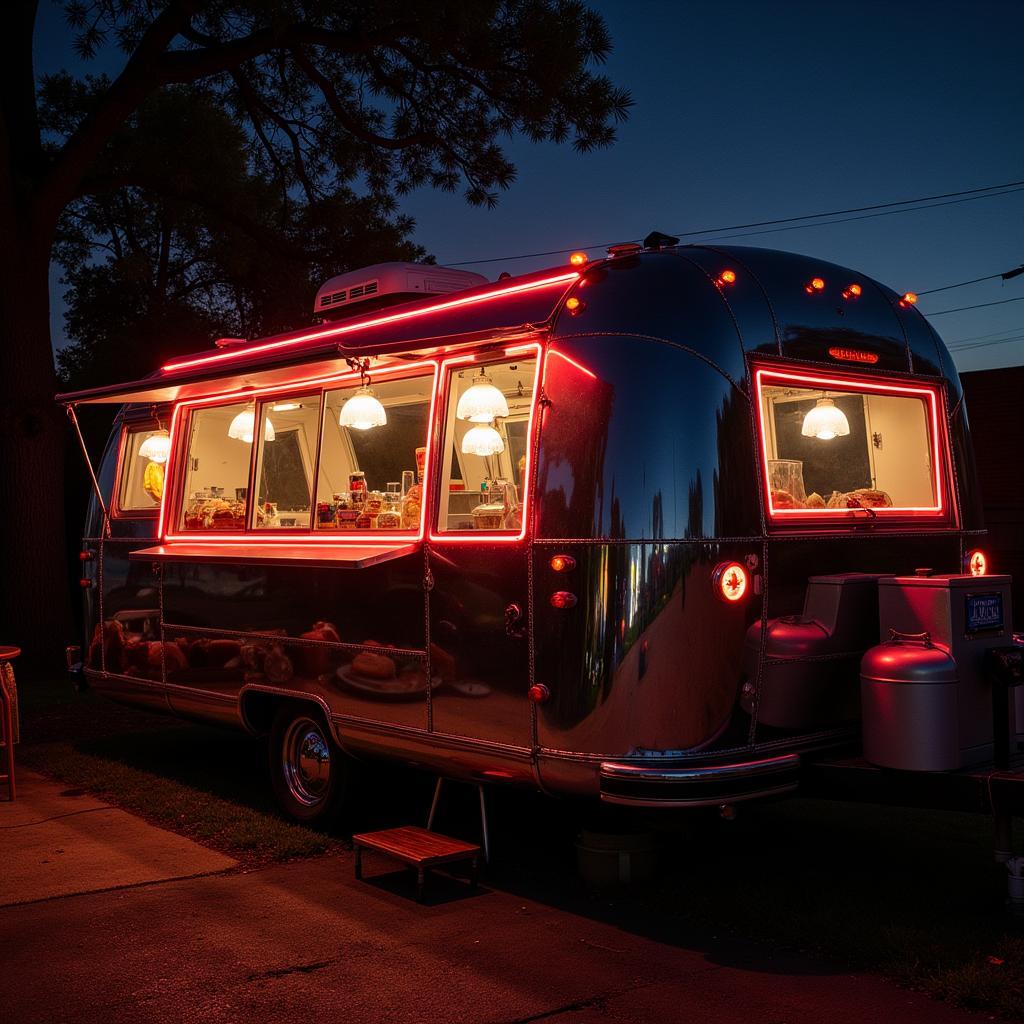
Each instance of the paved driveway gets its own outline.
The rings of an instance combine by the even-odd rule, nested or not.
[[[603,923],[575,910],[553,907],[485,887],[472,896],[456,880],[428,879],[428,905],[413,903],[410,875],[368,855],[366,882],[354,881],[350,854],[242,872],[238,870],[0,907],[0,1020],[8,1024],[93,1024],[258,1021],[433,1022],[520,1022],[540,1020],[574,1024],[663,1021],[843,1024],[898,1021],[902,1024],[954,1024],[982,1019],[901,990],[878,977],[833,971],[821,964],[699,935],[652,934],[650,929]]]

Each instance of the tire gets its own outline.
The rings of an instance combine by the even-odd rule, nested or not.
[[[321,713],[310,706],[285,704],[276,714],[270,734],[269,753],[271,782],[275,797],[284,813],[295,821],[314,826],[326,825],[336,818],[348,800],[351,787],[351,763],[334,741]]]

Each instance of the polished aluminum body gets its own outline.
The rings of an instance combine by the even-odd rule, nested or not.
[[[282,655],[274,672],[211,655],[208,667],[169,668],[158,644],[155,664],[130,667],[95,646],[88,672],[93,686],[116,698],[194,718],[266,731],[281,699],[298,698],[325,716],[343,750],[358,756],[399,758],[454,777],[526,783],[554,794],[599,795],[620,802],[674,806],[742,797],[729,780],[750,777],[750,795],[792,789],[793,754],[846,741],[857,725],[840,717],[809,729],[782,728],[757,718],[765,650],[744,663],[750,628],[801,609],[810,575],[908,573],[921,564],[954,573],[981,526],[967,424],[958,378],[947,350],[919,312],[899,306],[897,294],[853,271],[802,256],[749,248],[679,247],[600,261],[553,297],[514,295],[483,313],[458,310],[425,326],[377,327],[361,351],[424,352],[441,339],[472,351],[524,333],[545,345],[543,390],[532,444],[536,458],[529,531],[523,543],[459,544],[429,538],[401,557],[362,569],[204,561],[155,564],[128,558],[131,551],[155,543],[155,520],[105,518],[97,499],[90,505],[85,546],[98,556],[85,565],[95,584],[86,594],[88,634],[113,617],[129,618],[154,641],[187,637],[271,646]],[[941,383],[955,480],[952,524],[773,533],[767,527],[758,467],[750,372],[751,358],[774,365],[848,370],[827,355],[833,346],[853,347],[875,359],[861,374]],[[368,642],[423,661],[431,686],[416,700],[384,703],[337,686],[336,666]],[[711,582],[716,565],[733,560],[749,568],[755,588],[734,606],[717,599]],[[804,282],[819,275],[831,281],[859,281],[864,292],[855,303],[806,295]],[[119,448],[116,430],[99,471],[100,490],[110,496]],[[681,797],[665,790],[666,780],[691,781],[706,769],[707,792]],[[338,625],[339,645],[301,637],[319,619]],[[548,599],[555,590],[573,593],[576,606],[556,609]],[[571,554],[576,566],[559,574],[549,564],[557,554]],[[456,680],[439,678],[435,662],[458,665]],[[125,406],[122,419],[149,415],[148,405]],[[530,701],[531,687],[545,687],[548,700]],[[718,278],[727,267],[737,278],[725,287]],[[581,300],[573,316],[564,304],[569,296]]]

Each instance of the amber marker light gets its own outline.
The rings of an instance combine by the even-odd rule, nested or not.
[[[576,251],[571,254],[569,258],[569,263],[576,268],[584,265],[588,262],[587,254],[581,251]]]
[[[719,597],[728,603],[734,603],[742,600],[748,591],[749,583],[749,577],[746,569],[737,562],[719,563],[712,575],[715,590]]]
[[[556,554],[550,560],[550,566],[552,570],[559,573],[571,571],[576,565],[576,560],[572,555]]]
[[[918,302],[918,297],[916,293],[907,291],[900,299],[899,302],[900,307],[906,308],[914,305]]]
[[[966,560],[968,571],[972,576],[979,577],[987,575],[988,571],[988,563],[986,554],[982,551],[976,549],[969,552]]]
[[[842,293],[843,299],[859,298],[862,293],[862,286],[857,283],[851,283]]]
[[[805,286],[805,290],[808,294],[812,294],[823,291],[825,287],[825,280],[819,277],[815,277]]]
[[[727,269],[722,271],[722,272],[716,280],[716,284],[720,287],[727,285],[735,284],[737,276],[734,270]]]
[[[585,309],[585,305],[578,297],[572,296],[566,300],[565,306],[573,316],[577,315]]]

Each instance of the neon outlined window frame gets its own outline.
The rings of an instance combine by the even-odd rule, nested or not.
[[[940,386],[916,382],[908,383],[850,375],[760,366],[753,368],[754,399],[763,499],[767,520],[774,526],[805,526],[809,524],[836,527],[866,520],[897,523],[924,520],[936,525],[950,524],[953,518],[948,469],[950,462],[944,400]],[[766,384],[864,394],[868,393],[918,399],[924,403],[935,503],[928,506],[897,506],[866,509],[857,508],[807,509],[775,508],[772,501],[769,471],[769,447],[767,426],[764,420],[764,388]]]

